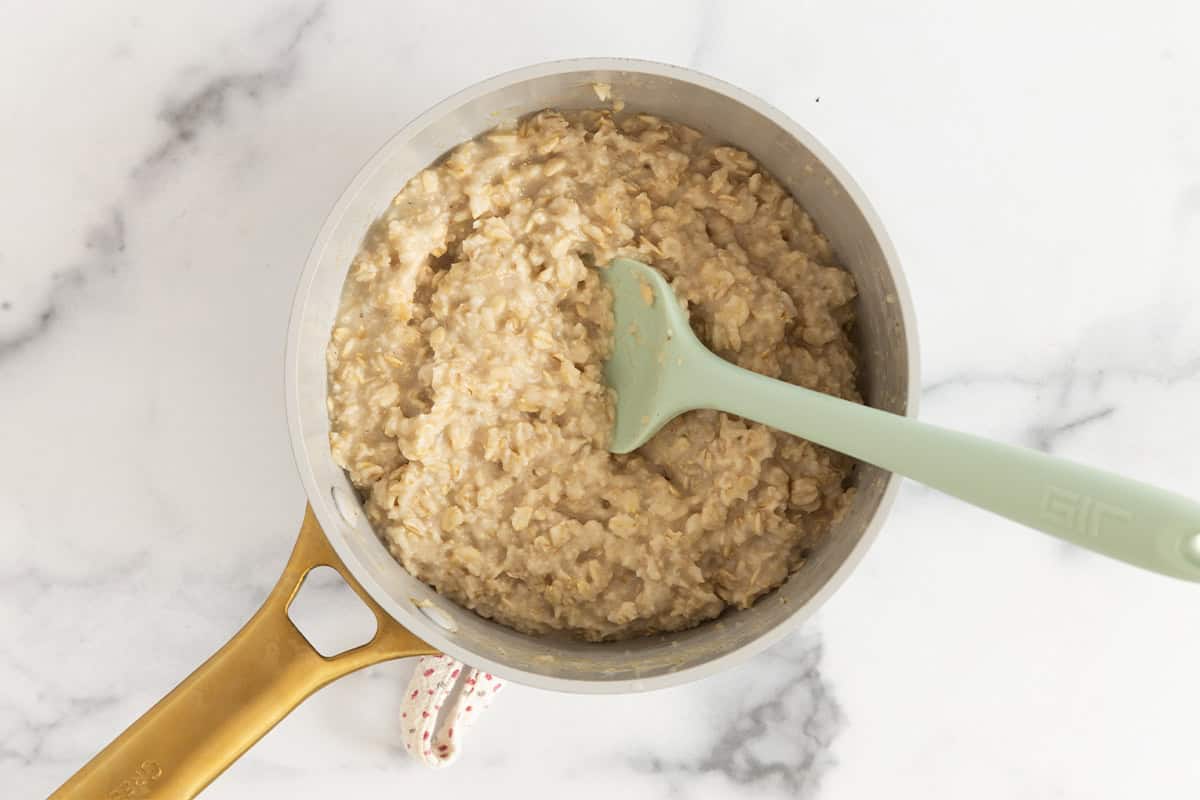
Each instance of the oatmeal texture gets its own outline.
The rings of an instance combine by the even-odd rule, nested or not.
[[[350,269],[328,351],[332,454],[363,494],[370,521],[400,564],[441,593],[487,617],[532,634],[562,631],[595,641],[683,629],[716,616],[727,606],[744,607],[785,580],[848,504],[848,459],[805,441],[723,413],[702,411],[683,414],[635,453],[618,457],[606,451],[615,405],[601,374],[613,330],[611,298],[597,271],[619,254],[654,264],[669,278],[701,339],[722,357],[757,372],[857,401],[855,357],[847,335],[856,287],[806,213],[745,151],[709,143],[692,129],[641,113],[616,120],[608,110],[563,114],[547,111],[464,144],[408,182],[373,228]]]

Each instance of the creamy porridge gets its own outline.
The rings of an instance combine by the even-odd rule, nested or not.
[[[616,120],[607,110],[564,115],[546,111],[464,144],[408,182],[376,224],[350,269],[328,351],[331,452],[363,494],[369,519],[398,561],[414,575],[469,609],[528,633],[560,631],[601,641],[686,628],[716,616],[727,606],[744,607],[785,580],[848,504],[849,459],[794,437],[719,412],[687,412],[632,455],[616,456],[606,451],[615,404],[600,375],[612,330],[611,296],[598,278],[598,268],[620,254],[654,264],[670,279],[700,337],[719,355],[751,370],[857,401],[855,356],[847,335],[856,287],[808,216],[749,155],[732,147],[714,146],[694,130],[643,114]]]

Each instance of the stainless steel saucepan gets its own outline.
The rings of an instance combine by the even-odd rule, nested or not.
[[[798,573],[750,609],[733,611],[689,631],[609,644],[527,636],[484,619],[439,596],[396,563],[372,531],[346,475],[332,460],[328,443],[325,350],[347,271],[366,231],[408,179],[456,145],[500,123],[544,108],[575,109],[599,106],[594,84],[608,84],[627,112],[648,112],[681,122],[749,151],[788,188],[828,237],[859,286],[857,334],[862,358],[862,389],[869,405],[905,415],[914,412],[918,382],[913,312],[897,260],[879,221],[850,177],[804,129],[762,101],[728,84],[683,68],[633,60],[589,59],[547,63],[507,73],[464,90],[427,111],[394,136],[363,168],[329,214],[303,270],[293,306],[286,357],[287,414],[296,461],[309,503],[292,558],[264,605],[234,638],[61,787],[55,798],[191,797],[195,795],[305,698],[330,681],[379,661],[440,651],[511,680],[534,687],[584,693],[637,692],[698,679],[751,657],[796,629],[852,571],[883,522],[896,490],[896,479],[879,469],[860,465],[851,477],[856,490],[852,507]],[[369,643],[328,659],[318,654],[287,617],[287,608],[307,573],[320,564],[336,568],[378,619],[377,633]]]

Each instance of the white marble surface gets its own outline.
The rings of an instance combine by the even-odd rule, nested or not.
[[[0,129],[0,597],[0,784],[4,797],[42,797],[224,641],[257,606],[285,558],[304,503],[284,427],[281,359],[293,281],[326,210],[368,154],[421,109],[474,80],[533,61],[584,55],[629,55],[687,64],[734,82],[776,104],[816,134],[861,182],[890,230],[909,275],[921,323],[925,419],[1050,450],[1200,496],[1200,314],[1200,113],[1195,4],[1006,2],[986,12],[964,3],[648,4],[436,3],[110,3],[6,4],[0,29],[0,83],[8,117]],[[514,686],[477,730],[464,759],[451,771],[428,773],[402,757],[395,720],[405,664],[375,667],[319,693],[212,786],[208,798],[260,798],[485,792],[488,797],[768,797],[1195,798],[1200,776],[1195,730],[1200,714],[1200,589],[1084,554],[910,484],[863,566],[801,635],[735,671],[678,689],[629,697],[563,697]]]

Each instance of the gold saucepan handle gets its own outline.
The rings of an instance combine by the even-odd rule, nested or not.
[[[366,594],[332,549],[309,506],[295,546],[283,574],[260,609],[230,641],[90,761],[51,796],[52,800],[122,800],[138,798],[190,798],[196,795],[303,700],[327,683],[361,668],[390,659],[438,652],[401,626]],[[321,657],[288,618],[287,610],[308,572],[319,565],[335,568],[377,617],[377,632],[370,642],[333,657]]]

